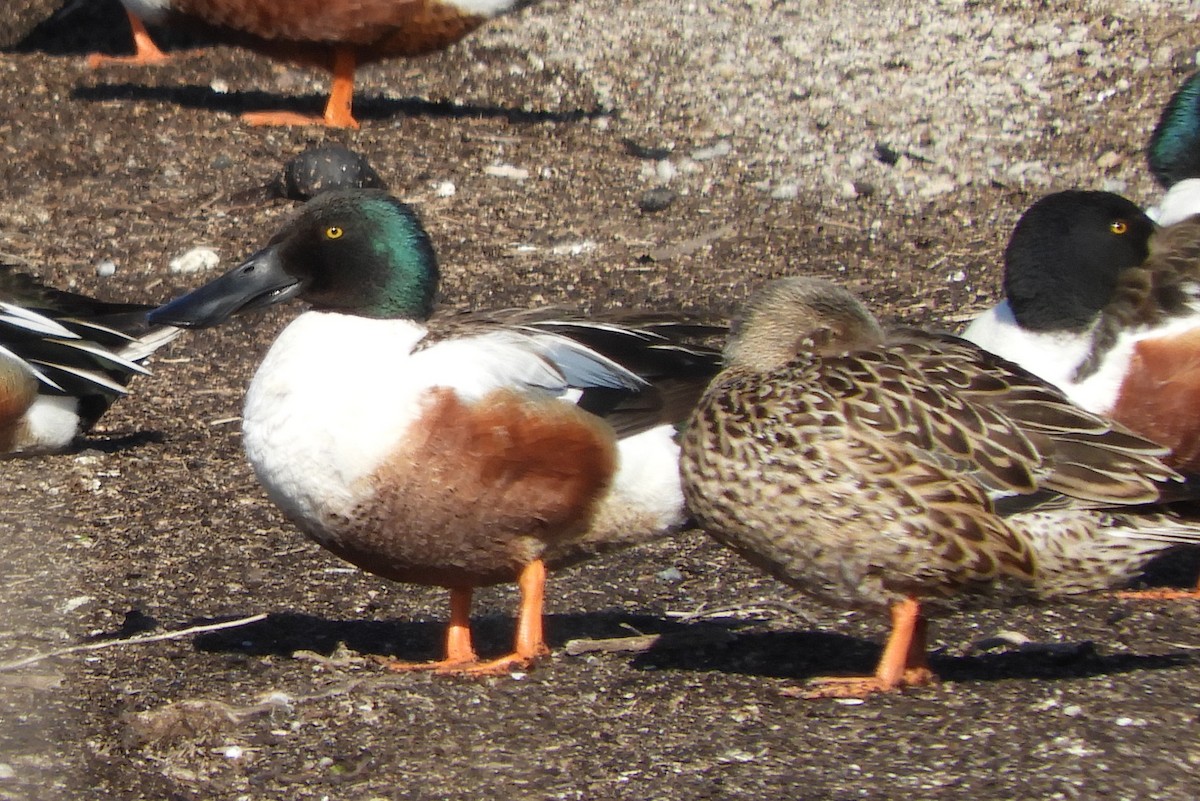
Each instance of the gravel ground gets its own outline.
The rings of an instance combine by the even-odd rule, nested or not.
[[[389,584],[351,569],[304,541],[264,498],[243,460],[236,416],[253,367],[292,309],[178,339],[77,453],[0,463],[0,663],[68,647],[265,613],[267,619],[225,632],[76,652],[0,671],[0,799],[341,799],[525,797],[530,799],[875,798],[1195,798],[1200,749],[1199,609],[1097,598],[1058,606],[976,611],[940,622],[933,634],[941,686],[855,705],[795,702],[778,692],[810,675],[871,668],[883,622],[814,605],[763,577],[695,532],[565,571],[552,578],[548,603],[552,657],[522,678],[466,682],[383,674],[370,655],[432,656],[445,618],[444,592]],[[245,128],[234,115],[250,107],[320,108],[327,78],[221,46],[186,52],[167,68],[86,71],[83,53],[129,46],[116,3],[97,0],[45,25],[0,58],[0,253],[50,282],[112,298],[160,301],[204,280],[206,274],[172,272],[170,261],[200,245],[213,248],[226,267],[263,241],[292,206],[261,191],[292,155],[317,142],[340,142],[364,154],[397,193],[419,206],[444,258],[446,302],[472,308],[559,301],[587,307],[682,307],[723,316],[764,278],[803,271],[835,278],[863,295],[885,320],[953,327],[996,298],[999,253],[1018,212],[1046,190],[1076,186],[1116,188],[1141,201],[1155,196],[1140,150],[1163,102],[1195,63],[1198,8],[1191,2],[682,2],[546,3],[494,24],[444,54],[362,70],[359,133]],[[514,590],[500,588],[480,594],[480,637],[494,651],[508,639]],[[663,632],[659,646],[644,653],[576,653],[568,641]],[[1048,652],[1011,647],[985,653],[972,644],[1001,631],[1060,646]],[[1197,575],[1196,558],[1162,564],[1155,580],[1185,582]]]

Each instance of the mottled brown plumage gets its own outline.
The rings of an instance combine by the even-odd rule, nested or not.
[[[1197,539],[1167,515],[1141,515],[1129,507],[1159,501],[1163,485],[1178,485],[1178,476],[1159,459],[1166,450],[1068,402],[1059,391],[1016,366],[957,338],[911,330],[885,333],[856,298],[830,284],[810,278],[773,282],[751,303],[728,351],[730,363],[702,398],[685,432],[681,467],[689,509],[711,534],[778,578],[829,604],[891,610],[907,630],[896,631],[878,675],[868,680],[825,686],[818,694],[857,694],[929,679],[923,660],[923,609],[1024,595],[1043,597],[1110,587],[1129,580],[1151,556],[1178,541]]]

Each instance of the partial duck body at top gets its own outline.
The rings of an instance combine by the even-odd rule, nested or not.
[[[168,58],[153,42],[143,22],[199,27],[214,38],[261,52],[274,58],[327,68],[333,75],[331,93],[322,116],[314,116],[288,112],[256,112],[242,116],[248,123],[268,125],[321,124],[333,127],[358,128],[352,109],[354,77],[358,65],[386,59],[424,55],[452,45],[490,19],[528,4],[528,0],[293,0],[123,0],[133,31],[136,53],[130,57],[94,55],[88,60],[92,67],[115,63],[156,64]]]

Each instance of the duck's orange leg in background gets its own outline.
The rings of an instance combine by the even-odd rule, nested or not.
[[[91,54],[86,61],[88,68],[96,68],[101,66],[117,64],[144,66],[161,64],[168,61],[169,57],[155,45],[148,32],[141,20],[133,14],[127,11],[135,46],[135,54],[131,56],[110,56],[98,53]]]
[[[254,112],[243,114],[242,119],[250,125],[321,125],[332,127],[356,129],[360,127],[352,114],[352,103],[357,57],[353,46],[335,46],[333,50],[332,81],[331,91],[323,116],[306,115],[293,112]]]

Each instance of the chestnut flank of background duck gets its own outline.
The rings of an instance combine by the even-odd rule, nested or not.
[[[167,57],[152,41],[143,23],[199,26],[218,39],[258,51],[274,58],[325,68],[332,73],[331,92],[323,114],[319,117],[287,112],[258,112],[242,115],[248,123],[263,125],[319,124],[335,127],[359,128],[352,112],[354,77],[358,65],[396,57],[412,57],[435,52],[457,42],[490,19],[530,3],[525,0],[122,0],[132,27],[136,53],[130,57],[90,56],[89,66],[118,63],[146,65],[164,62]]]

